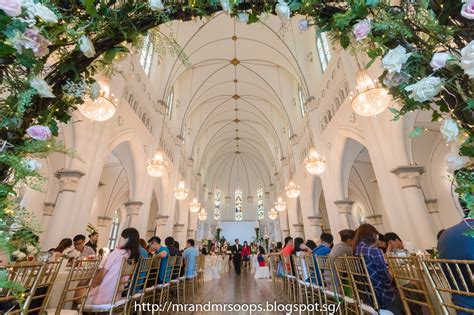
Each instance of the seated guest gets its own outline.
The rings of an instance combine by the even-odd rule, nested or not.
[[[173,256],[182,256],[182,254],[176,246],[176,243],[173,237],[170,236],[165,239],[165,244],[167,247],[169,251],[169,255],[172,257]],[[181,268],[180,275],[181,276],[185,275],[184,274],[184,269],[186,268]],[[176,278],[176,277],[177,276],[173,275],[173,279]]]
[[[341,242],[335,245],[332,249],[329,255],[332,262],[338,257],[343,256],[352,256],[353,254],[353,250],[355,231],[350,229],[346,229],[339,231]]]
[[[386,253],[391,253],[398,250],[404,250],[404,246],[403,242],[397,234],[393,232],[389,232],[384,235],[384,239],[387,246],[386,249]]]
[[[97,273],[93,279],[87,302],[86,304],[92,304],[96,305],[101,304],[110,304],[114,297],[113,295],[116,287],[119,280],[121,267],[123,258],[132,259],[137,263],[140,257],[139,246],[139,234],[137,230],[133,228],[128,228],[123,230],[116,249],[109,254],[105,259],[104,265]],[[122,294],[123,288],[121,288],[117,293],[119,297]]]
[[[81,253],[81,257],[95,256],[95,251],[90,247],[85,245],[85,241],[86,237],[84,235],[80,234],[78,235],[77,235],[73,238],[74,248]]]
[[[53,253],[50,260],[55,261],[60,257],[61,257],[64,251],[69,248],[73,245],[73,241],[69,238],[66,238],[62,239],[56,248],[52,250]]]
[[[442,229],[438,231],[437,236],[437,237],[438,242],[441,236],[445,230],[446,229]]]
[[[84,245],[88,246],[93,249],[96,254],[97,252],[97,244],[99,235],[98,232],[94,231],[89,235],[89,241]]]
[[[198,250],[195,247],[195,241],[192,239],[188,239],[186,244],[186,248],[183,253],[183,254],[185,261],[186,271],[185,273],[187,278],[190,278],[196,275],[194,272],[195,268],[196,260],[199,254]]]
[[[466,218],[459,223],[443,231],[440,236],[437,247],[439,252],[439,258],[444,259],[474,260],[474,237],[463,234],[474,225],[474,218]],[[474,310],[474,296],[470,296],[452,295],[452,301],[455,305],[469,309]],[[463,274],[469,290],[469,292],[474,292],[474,284],[465,266],[460,266],[461,273]],[[472,314],[473,312],[458,311],[457,314],[462,315]],[[460,278],[454,270],[455,278]],[[456,279],[459,284],[462,279]],[[474,274],[474,270],[471,270],[470,274]]]
[[[305,244],[311,251],[315,249],[314,248],[318,247],[317,246],[317,244],[312,240],[307,240]]]
[[[298,237],[294,239],[294,248],[293,255],[294,255],[298,257],[309,255],[311,255],[311,251],[309,249],[305,244],[303,239],[299,237]],[[306,266],[304,260],[301,260],[301,267],[303,274],[303,280],[307,281],[309,278],[307,272]],[[291,261],[292,265],[293,275],[297,276],[296,275],[295,265],[294,267],[293,265],[293,261]]]
[[[383,253],[386,253],[387,248],[387,244],[386,244],[384,235],[382,234],[378,234],[377,246],[381,249]]]
[[[153,236],[148,240],[149,252],[153,255],[159,256],[161,259],[159,274],[158,278],[158,283],[163,284],[161,283],[168,282],[169,280],[167,277],[165,280],[166,269],[168,261],[168,257],[170,256],[170,252],[166,246],[161,245],[161,239],[157,236]]]
[[[204,247],[201,249],[201,254],[204,255],[208,255],[207,249]]]
[[[265,251],[263,247],[261,246],[259,246],[259,253],[257,257],[257,261],[258,261],[260,267],[264,267],[266,266],[265,257]]]
[[[327,256],[331,252],[331,248],[333,243],[333,236],[329,233],[322,233],[320,237],[320,245],[313,249],[313,252],[312,250],[314,256]]]
[[[355,240],[355,256],[363,256],[372,283],[376,294],[377,300],[381,308],[393,312],[395,315],[404,314],[403,305],[397,293],[396,289],[393,285],[392,278],[390,274],[381,249],[377,246],[378,234],[377,230],[371,224],[361,224],[356,231]]]

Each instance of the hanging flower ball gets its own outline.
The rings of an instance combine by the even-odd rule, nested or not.
[[[280,19],[283,22],[287,21],[290,17],[290,9],[285,1],[281,0],[278,0],[278,3],[276,4],[275,11],[277,15]]]

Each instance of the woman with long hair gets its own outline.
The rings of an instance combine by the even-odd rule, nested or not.
[[[245,270],[250,266],[249,261],[250,263],[250,248],[247,242],[248,241],[244,241],[244,243],[242,249],[243,271],[244,270]]]
[[[122,232],[116,249],[109,254],[106,258],[103,266],[94,277],[88,299],[87,304],[108,304],[112,302],[115,288],[119,279],[121,266],[123,259],[133,259],[136,264],[140,258],[139,232],[134,228],[125,228]],[[116,293],[119,297],[122,293],[121,291]]]
[[[306,256],[310,254],[309,249],[305,244],[304,240],[302,238],[298,237],[294,239],[294,244],[293,255],[297,256],[298,257]],[[309,280],[307,273],[304,259],[302,259],[301,262],[301,266],[303,273],[304,280],[307,281]],[[290,260],[293,272],[293,275],[297,275],[296,274],[295,266],[293,264],[293,260]]]
[[[72,240],[69,238],[65,238],[61,240],[57,247],[52,250],[49,251],[52,252],[51,260],[54,261],[56,260],[63,255],[63,253],[66,249],[70,248],[73,244]]]

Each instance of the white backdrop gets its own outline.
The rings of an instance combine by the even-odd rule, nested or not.
[[[220,221],[220,225],[222,229],[221,236],[224,236],[227,241],[232,245],[234,244],[234,241],[237,237],[240,241],[241,246],[245,240],[250,244],[251,241],[255,239],[255,227],[256,221]]]

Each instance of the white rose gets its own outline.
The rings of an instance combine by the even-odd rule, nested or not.
[[[86,57],[90,58],[94,57],[96,53],[95,50],[94,46],[91,40],[86,35],[82,35],[79,39],[78,44],[81,51]]]
[[[92,100],[95,100],[100,96],[101,88],[100,84],[97,82],[95,82],[91,85],[90,90],[90,96]]]
[[[12,253],[12,256],[16,258],[16,260],[22,260],[26,258],[26,254],[19,250],[17,250]]]
[[[459,129],[457,123],[453,120],[450,118],[446,118],[443,122],[440,128],[440,131],[443,136],[443,138],[445,138],[447,142],[450,142],[456,140],[459,133]]]
[[[220,3],[221,6],[224,12],[227,12],[225,13],[230,14],[232,10],[232,8],[230,4],[230,1],[228,0],[221,0]]]
[[[40,3],[36,3],[34,7],[34,15],[40,18],[44,21],[50,23],[58,23],[58,19],[54,12],[52,11],[48,8]]]
[[[434,71],[435,69],[435,71],[444,67],[451,56],[449,53],[445,52],[440,52],[434,54],[430,63],[431,66]]]
[[[404,89],[412,93],[408,96],[418,102],[423,102],[429,100],[437,95],[440,91],[445,80],[437,77],[430,76],[423,79],[414,84],[408,86]]]
[[[38,93],[41,97],[48,98],[55,98],[55,96],[52,92],[52,88],[41,78],[37,76],[33,78],[30,82],[30,86],[34,88]]]
[[[403,64],[408,60],[411,55],[411,53],[406,53],[406,49],[402,46],[401,47],[400,45],[395,48],[391,50],[383,57],[382,62],[382,67],[387,70],[388,70],[389,73],[395,72],[400,73]]]
[[[31,171],[37,171],[41,170],[41,163],[38,161],[34,159],[28,159],[26,162],[26,167]]]
[[[36,247],[31,244],[29,244],[26,246],[26,250],[28,254],[33,255],[37,254],[37,250]]]
[[[459,146],[454,144],[451,147],[451,151],[447,156],[446,161],[448,168],[448,172],[453,172],[460,169],[464,167],[470,162],[470,158],[466,156],[460,156],[459,153]]]
[[[156,11],[160,11],[164,9],[164,6],[161,0],[149,0],[149,5],[151,9],[151,10]]]
[[[275,11],[277,15],[280,19],[283,22],[287,21],[290,17],[290,9],[285,1],[281,0],[278,0],[278,2],[275,7]]]
[[[474,78],[474,40],[473,40],[466,46],[461,50],[461,58],[460,67],[465,70],[464,71],[471,79]]]
[[[241,23],[245,23],[247,24],[249,20],[249,17],[248,13],[242,12],[241,12],[237,14],[237,21]]]

